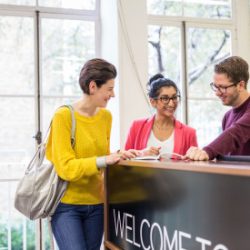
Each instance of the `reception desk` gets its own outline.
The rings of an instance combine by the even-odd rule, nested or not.
[[[122,161],[117,165],[109,167],[105,173],[105,245],[106,249],[123,249],[136,250],[141,249],[154,250],[250,250],[250,163],[238,162],[208,162],[174,161],[168,161]]]

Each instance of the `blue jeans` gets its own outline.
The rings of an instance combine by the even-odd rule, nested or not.
[[[72,205],[68,204],[60,203],[57,208],[52,218],[51,225],[52,223],[52,230],[58,246],[60,250],[99,250],[101,245],[103,233],[104,224],[103,219],[103,204],[93,205]]]

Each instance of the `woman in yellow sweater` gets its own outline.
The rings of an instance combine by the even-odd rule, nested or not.
[[[117,74],[115,67],[108,62],[102,59],[91,59],[83,67],[80,74],[79,83],[83,93],[83,97],[73,105],[74,113],[76,121],[75,142],[74,150],[71,146],[70,138],[71,124],[71,115],[69,109],[65,107],[61,108],[55,113],[46,150],[46,156],[54,164],[57,174],[63,179],[69,182],[69,184],[65,194],[57,208],[52,218],[52,229],[60,250],[69,250],[100,249],[103,232],[103,173],[102,168],[117,162],[122,158],[132,158],[137,153],[132,151],[128,152],[110,154],[109,150],[110,136],[112,118],[110,112],[105,108],[111,97],[114,97],[114,80]]]

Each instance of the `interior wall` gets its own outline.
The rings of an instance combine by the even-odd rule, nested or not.
[[[131,122],[135,119],[149,115],[149,107],[145,95],[146,91],[147,73],[147,29],[146,0],[140,0],[135,1],[131,0],[106,0],[101,2],[101,25],[102,38],[101,43],[102,51],[101,56],[116,65],[118,70],[118,75],[116,81],[115,94],[115,98],[111,100],[108,106],[112,113],[113,117],[113,123],[111,139],[111,151],[124,147],[127,133]]]
[[[118,59],[119,58],[118,53],[118,25],[117,4],[117,0],[106,0],[101,2],[101,14],[100,12],[101,20],[101,57],[110,62],[114,64],[117,68],[118,74],[115,85],[115,97],[110,100],[108,104],[108,109],[112,112],[113,122],[112,120],[111,141],[111,152],[117,151],[120,147],[120,128],[119,105],[119,73],[120,71],[118,67],[119,64]]]
[[[148,58],[147,53],[147,25],[146,4],[146,0],[117,0],[118,4],[118,20],[119,62],[119,76],[120,108],[120,124],[121,146],[123,148],[128,131],[132,121],[139,118],[150,116],[148,101],[146,94],[146,86],[148,73],[147,70],[147,62]]]
[[[235,41],[236,41],[235,45],[236,47],[235,54],[240,56],[244,58],[250,65],[250,45],[249,47],[250,41],[250,1],[248,0],[244,0],[236,1],[238,0],[233,0],[234,14],[233,12],[234,16],[233,21],[235,22],[236,34]]]

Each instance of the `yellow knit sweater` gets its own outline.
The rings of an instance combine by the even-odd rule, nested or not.
[[[61,202],[69,204],[85,204],[89,205],[94,204],[99,204],[103,202],[103,172],[98,170],[96,164],[96,160],[97,156],[103,156],[109,154],[109,147],[112,118],[110,112],[105,109],[100,109],[97,114],[91,117],[86,117],[75,112],[76,123],[75,140],[75,146],[73,151],[70,140],[71,122],[71,115],[69,109],[66,107],[62,107],[55,113],[52,124],[51,130],[46,148],[46,157],[54,164],[57,174],[63,179],[69,182],[69,184],[65,194],[61,201]]]

